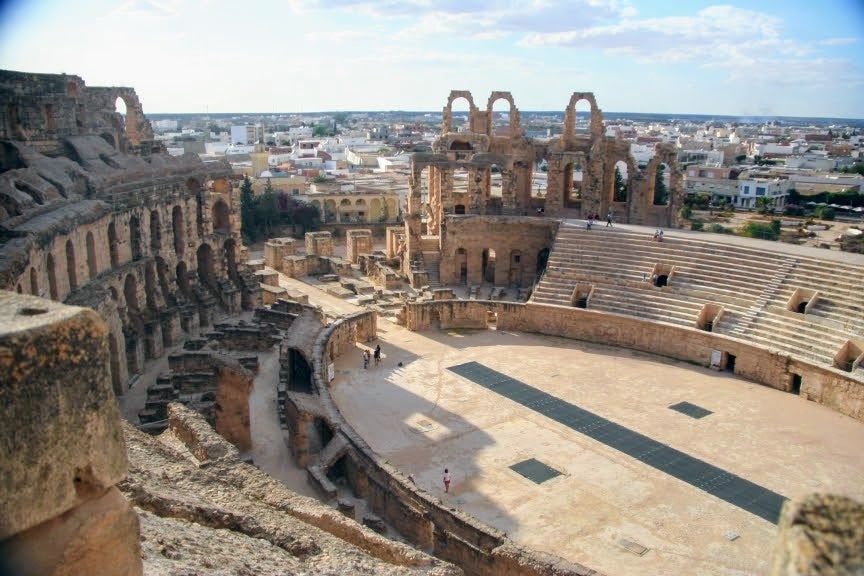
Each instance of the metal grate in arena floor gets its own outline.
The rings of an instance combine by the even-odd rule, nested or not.
[[[537,484],[541,484],[546,481],[561,475],[559,471],[533,458],[532,458],[510,466],[511,469],[528,479]]]
[[[639,433],[507,376],[476,362],[469,362],[452,366],[447,369],[461,376],[593,439],[632,457],[654,468],[773,523],[777,523],[785,497],[761,486]]]

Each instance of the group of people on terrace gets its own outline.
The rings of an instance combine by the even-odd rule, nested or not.
[[[587,218],[586,227],[589,230],[591,230],[595,221],[600,221],[600,217],[599,213],[589,213]],[[606,227],[613,227],[613,212],[610,210],[607,214],[606,223]]]

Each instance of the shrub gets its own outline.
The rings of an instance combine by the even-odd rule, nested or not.
[[[704,228],[704,222],[700,220],[696,219],[698,220],[692,220],[691,223],[691,230],[698,231],[702,231]]]
[[[713,233],[731,233],[732,231],[719,223],[712,223],[710,227],[709,226],[709,231]]]
[[[692,216],[693,211],[690,207],[685,205],[680,208],[679,212],[679,216],[684,219],[690,219]]]
[[[753,222],[751,221],[744,224],[741,229],[741,235],[746,237],[763,239],[768,240],[777,240],[779,237],[779,221],[774,221],[778,224],[763,222]]]
[[[784,215],[789,216],[804,216],[804,208],[798,205],[794,204],[788,204],[784,206],[784,212],[783,210]]]
[[[828,206],[819,206],[815,208],[814,213],[815,217],[824,220],[834,220],[835,216],[835,212],[834,209]]]

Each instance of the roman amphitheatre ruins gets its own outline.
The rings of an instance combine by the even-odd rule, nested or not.
[[[261,254],[249,252],[240,235],[239,193],[228,163],[169,156],[154,135],[134,89],[87,86],[79,76],[0,72],[0,159],[0,450],[0,574],[426,574],[430,575],[815,574],[861,569],[864,486],[864,256],[677,230],[677,215],[684,195],[674,149],[660,145],[645,170],[634,164],[626,143],[604,135],[602,113],[590,92],[571,94],[562,136],[543,142],[525,137],[511,93],[494,91],[482,109],[465,90],[450,93],[432,153],[413,156],[404,225],[388,228],[383,239],[357,225],[340,240],[327,231],[267,240]],[[662,164],[671,178],[669,201],[654,205],[654,174]],[[492,105],[502,99],[510,104],[509,131],[492,131]],[[461,98],[469,104],[469,130],[454,132],[452,104]],[[548,194],[532,195],[532,172],[541,160],[548,166]],[[617,162],[627,165],[628,196],[616,201],[612,179]],[[615,226],[586,229],[585,215],[615,213]],[[576,131],[576,103],[590,104],[589,131]],[[381,346],[383,362],[364,368],[361,352]],[[662,243],[650,237],[657,225],[669,230]],[[441,484],[444,467],[453,473],[449,492]],[[127,105],[125,118],[114,110],[117,97]]]

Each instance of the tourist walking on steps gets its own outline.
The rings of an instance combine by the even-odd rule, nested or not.
[[[613,227],[612,220],[613,222],[613,214],[610,210],[607,214],[607,223],[606,227]]]
[[[363,357],[363,368],[366,369],[368,368],[370,358],[370,354],[368,350],[369,349],[365,350],[364,350],[362,355]]]
[[[445,493],[449,493],[449,488],[451,481],[451,477],[448,469],[446,468],[445,468],[443,476],[443,481],[445,489]]]
[[[375,365],[377,366],[380,364],[381,356],[381,350],[380,345],[376,345],[373,356],[374,356]]]

